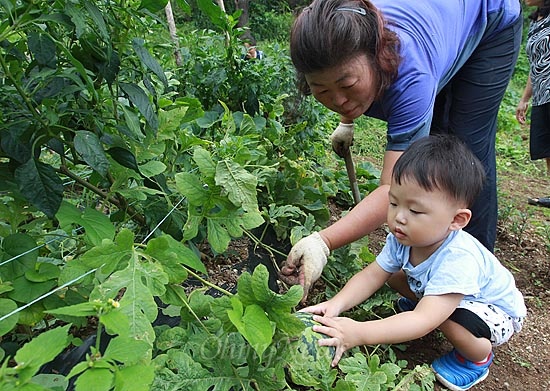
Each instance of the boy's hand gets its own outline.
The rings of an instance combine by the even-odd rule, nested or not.
[[[341,310],[332,299],[312,306],[305,307],[298,312],[307,312],[312,314],[319,315],[327,317],[336,317],[340,314]]]
[[[334,368],[341,359],[344,352],[356,346],[363,344],[360,338],[365,322],[358,322],[352,319],[344,317],[328,317],[314,316],[312,319],[322,324],[313,326],[312,330],[326,335],[331,338],[320,339],[318,342],[320,346],[335,346],[335,354],[331,364]]]

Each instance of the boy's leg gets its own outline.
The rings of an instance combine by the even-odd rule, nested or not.
[[[497,346],[506,342],[516,332],[521,331],[522,319],[513,319],[501,309],[489,304],[463,300],[449,319],[440,326],[441,330],[453,345],[455,349],[447,354],[435,360],[432,364],[432,368],[436,374],[437,379],[448,388],[452,390],[466,390],[486,378],[493,359],[492,346]]]

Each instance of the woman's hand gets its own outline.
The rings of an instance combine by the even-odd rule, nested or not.
[[[528,109],[529,104],[528,101],[521,99],[516,109],[516,118],[521,125],[524,125],[526,122],[526,113]]]
[[[333,132],[330,137],[332,148],[336,154],[338,154],[340,157],[344,157],[347,151],[353,143],[354,131],[354,123],[346,123],[340,122],[336,129]]]
[[[286,260],[281,266],[281,271],[279,278],[286,283],[293,285],[299,284],[303,286],[304,292],[302,303],[305,303],[309,291],[314,282],[321,276],[323,269],[327,262],[330,251],[328,247],[318,232],[315,232],[297,242],[290,251]]]

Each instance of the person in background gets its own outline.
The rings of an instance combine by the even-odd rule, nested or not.
[[[280,278],[290,284],[300,283],[304,288],[303,303],[311,286],[320,276],[331,251],[369,234],[385,222],[391,173],[396,160],[411,143],[432,133],[451,133],[467,144],[483,164],[487,177],[486,185],[472,206],[472,220],[466,229],[492,252],[496,237],[497,207],[495,138],[498,110],[513,72],[520,46],[523,21],[519,0],[434,1],[430,0],[315,0],[298,15],[291,29],[290,54],[298,75],[298,86],[303,93],[312,95],[322,104],[340,115],[340,123],[331,136],[333,150],[342,156],[353,140],[355,119],[364,115],[387,121],[387,141],[379,187],[370,193],[344,217],[328,227],[303,238],[294,245],[281,268]]]
[[[246,51],[245,59],[256,59],[260,60],[264,58],[264,52],[258,49],[257,48],[256,44],[257,46],[256,40],[252,37],[251,37],[245,41],[244,44]]]
[[[532,101],[530,124],[530,139],[529,148],[531,160],[545,159],[547,173],[550,177],[550,0],[525,0],[526,5],[538,7],[529,17],[531,21],[526,42],[526,51],[530,66],[530,71],[525,89],[516,110],[516,118],[523,126],[526,122],[526,113],[531,99]],[[528,198],[529,204],[550,207],[550,197]]]
[[[469,207],[483,186],[485,174],[482,164],[463,143],[448,134],[423,138],[411,144],[394,165],[389,192],[389,206],[387,210],[387,220],[390,231],[385,245],[374,262],[351,278],[340,292],[327,301],[300,310],[324,316],[313,316],[322,326],[313,326],[314,331],[326,334],[328,338],[319,340],[319,346],[335,346],[335,355],[331,365],[336,366],[345,351],[355,346],[400,343],[420,338],[438,327],[454,347],[452,351],[434,361],[432,367],[438,380],[450,390],[467,390],[487,377],[493,358],[492,347],[505,343],[516,332],[521,330],[526,312],[523,296],[516,286],[513,276],[488,249],[462,229],[469,223],[472,213]],[[371,321],[361,322],[337,315],[365,301],[386,283],[403,295],[397,302],[399,313],[387,318]]]

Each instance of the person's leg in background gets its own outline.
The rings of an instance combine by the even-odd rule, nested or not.
[[[484,39],[464,65],[438,95],[435,108],[432,133],[444,132],[453,133],[469,146],[485,167],[487,178],[486,185],[472,207],[472,218],[465,230],[474,236],[490,251],[494,251],[498,212],[497,196],[496,153],[495,149],[497,121],[499,108],[514,70],[521,43],[522,25],[522,18],[505,30]]]

